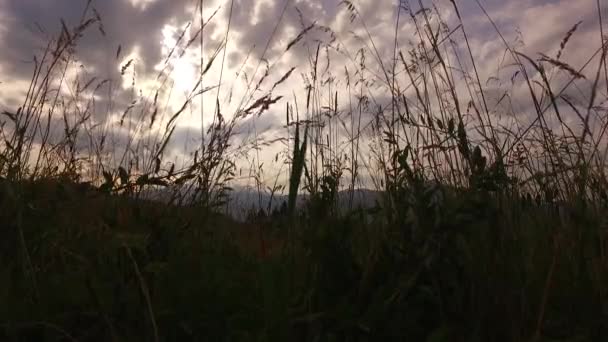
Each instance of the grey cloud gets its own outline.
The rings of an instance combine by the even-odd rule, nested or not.
[[[151,72],[153,65],[160,60],[160,47],[161,31],[165,23],[173,19],[187,19],[191,14],[187,13],[188,5],[194,4],[192,0],[155,1],[142,10],[132,6],[129,1],[121,0],[92,1],[92,6],[99,12],[107,36],[103,37],[92,28],[86,33],[77,46],[77,55],[84,64],[94,66],[97,71],[104,74],[109,74],[116,71],[116,61],[112,61],[119,44],[122,44],[122,51],[128,51],[135,46],[139,46],[144,57],[152,63],[147,63],[147,72]],[[3,39],[0,45],[3,70],[16,77],[27,77],[31,72],[33,64],[19,61],[31,61],[33,51],[40,53],[49,37],[60,31],[60,19],[64,19],[67,25],[77,25],[85,7],[85,1],[62,0],[45,1],[33,0],[9,0],[0,9],[1,16],[5,19]],[[47,34],[39,32],[38,27],[42,28]]]
[[[251,56],[257,60],[262,58],[273,61],[282,56],[287,46],[287,42],[295,38],[298,32],[316,20],[319,24],[330,21],[337,11],[338,1],[310,1],[302,0],[290,1],[285,9],[285,1],[273,1],[261,3],[256,13],[256,2],[247,0],[235,0],[233,15],[231,25],[234,37],[239,51],[232,53],[231,58],[233,65],[244,59],[249,50],[253,48]],[[294,47],[291,62],[298,64],[305,61],[306,53],[301,44]],[[303,41],[313,41],[317,39],[328,39],[327,35],[317,30],[312,30]],[[275,34],[269,43],[269,39],[274,30]],[[228,11],[225,11],[225,16],[228,16]]]
[[[80,61],[101,77],[111,77],[118,80],[118,62],[115,58],[116,49],[120,43],[124,55],[136,46],[140,47],[143,60],[138,65],[145,74],[155,73],[153,68],[161,59],[160,39],[163,26],[168,23],[181,24],[196,17],[196,13],[189,13],[198,0],[156,0],[143,10],[135,8],[126,0],[97,0],[92,3],[100,13],[107,36],[103,38],[93,27],[76,48]],[[338,33],[352,56],[361,45],[348,31],[361,28],[359,22],[335,28],[344,9],[339,0],[291,0],[266,53],[264,49],[281,15],[286,0],[269,0],[260,5],[255,0],[235,0],[227,59],[227,67],[232,73],[244,61],[250,48],[255,46],[250,59],[254,65],[262,57],[274,61],[283,55],[286,45],[302,28],[299,9],[305,26],[313,22],[342,30]],[[63,0],[7,0],[0,7],[3,31],[0,43],[0,65],[4,78],[28,79],[32,71],[32,54],[44,47],[45,39],[37,30],[36,22],[50,33],[59,32],[59,20],[62,16],[68,24],[75,24],[80,18],[85,1]],[[525,17],[526,11],[545,5],[565,6],[569,2],[554,0],[482,0],[485,7],[508,38],[513,39],[516,26],[525,26],[524,39],[529,45],[527,51],[533,54],[537,52],[552,53],[559,47],[559,42],[567,30],[580,19],[584,21],[568,46],[578,52],[589,46],[598,46],[600,41],[590,43],[578,40],[599,30],[593,0],[580,0],[585,7],[580,13],[581,18],[565,13],[558,18],[564,18],[548,27],[539,19]],[[472,44],[476,48],[491,42],[478,62],[482,73],[482,83],[496,69],[496,62],[504,51],[494,51],[498,37],[474,0],[461,0],[457,2]],[[379,0],[353,1],[360,6],[361,14],[374,37],[377,48],[383,60],[391,61],[397,1]],[[328,41],[328,34],[314,29],[281,60],[277,73],[288,67],[297,66],[297,71],[289,79],[297,84],[295,91],[303,90],[302,82],[296,82],[299,73],[308,73],[308,44],[314,55],[315,40]],[[207,55],[220,44],[227,29],[229,1],[206,0],[205,18],[220,6],[218,14],[205,30],[205,46]],[[196,129],[178,128],[171,147],[178,151],[198,137]],[[279,132],[282,114],[267,113],[256,120],[257,129]],[[410,17],[404,16],[400,33],[400,46],[405,52],[408,40],[414,40]],[[119,91],[112,100],[117,112],[124,110],[133,99],[128,91]],[[350,63],[346,57],[332,54],[332,64],[336,75],[342,75],[344,66]],[[102,120],[111,101],[103,97],[95,106],[95,117]],[[241,136],[246,133],[251,121],[243,121],[236,130]],[[438,0],[437,5],[449,12],[453,10],[449,0]],[[535,27],[545,31],[527,41],[526,32],[533,32]],[[5,105],[11,106],[19,102],[13,99],[1,99]],[[383,105],[388,99],[378,95],[377,101]],[[460,44],[464,44],[459,32],[454,38]],[[418,9],[417,1],[411,0],[413,12]],[[455,27],[456,18],[451,15],[450,26]],[[427,7],[431,1],[422,1]],[[277,113],[283,108],[277,104]],[[528,99],[520,103],[528,105]]]

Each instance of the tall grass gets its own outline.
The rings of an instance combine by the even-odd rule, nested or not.
[[[0,222],[4,222],[0,280],[0,338],[8,340],[265,340],[535,340],[600,340],[608,334],[608,295],[606,137],[607,66],[608,44],[601,29],[596,49],[583,65],[574,66],[562,59],[581,24],[575,24],[556,45],[556,55],[529,56],[508,41],[481,3],[476,2],[505,49],[497,73],[485,80],[457,1],[449,1],[456,20],[448,23],[436,3],[399,1],[390,50],[373,35],[354,1],[340,2],[356,33],[351,38],[307,20],[300,12],[301,30],[285,47],[285,53],[296,47],[308,52],[306,65],[279,74],[267,90],[263,85],[273,74],[274,64],[247,81],[244,97],[226,105],[220,99],[233,4],[227,7],[229,22],[222,43],[207,57],[202,50],[198,81],[175,111],[161,104],[172,99],[171,63],[159,73],[157,87],[114,113],[96,113],[95,98],[117,91],[118,79],[68,78],[75,65],[78,40],[93,26],[104,32],[102,17],[88,0],[81,21],[72,27],[62,21],[60,33],[36,61],[31,83],[20,108],[3,112],[0,148]],[[273,203],[259,206],[248,222],[237,222],[221,214],[239,177],[237,163],[250,159],[257,192],[268,186],[271,200],[288,188],[285,209],[272,211]],[[170,162],[169,147],[181,116],[215,91],[215,102],[201,107],[201,143],[183,163]],[[251,142],[236,139],[241,124],[280,107],[280,101],[286,102],[285,136],[265,141],[254,125]],[[180,36],[174,51],[197,49],[214,14],[204,19],[200,0],[191,23]],[[273,185],[262,182],[264,147],[284,142],[285,175],[278,174]],[[288,102],[277,94],[297,69],[305,86]],[[374,205],[356,205],[356,196],[365,189],[379,197]],[[120,66],[120,77],[127,77],[136,62],[130,59]],[[405,21],[413,27],[414,36],[402,37],[401,28]],[[126,132],[126,143],[109,144],[113,136]],[[215,67],[222,71],[217,85],[208,73]],[[324,34],[328,40],[308,40],[312,33]],[[568,92],[573,86],[583,90],[577,99]],[[602,6],[597,2],[598,21],[603,25]],[[517,115],[519,105],[525,106],[528,115]]]

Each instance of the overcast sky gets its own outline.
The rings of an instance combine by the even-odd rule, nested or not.
[[[364,44],[353,35],[365,36],[361,22],[365,23],[380,54],[391,60],[397,13],[397,0],[353,0],[362,18],[350,22],[348,13],[338,0],[234,0],[222,81],[223,103],[239,104],[246,81],[243,74],[251,75],[255,70],[264,71],[264,65],[256,69],[262,57],[273,66],[272,83],[293,66],[296,70],[276,95],[283,95],[290,98],[303,92],[301,73],[308,72],[308,48],[316,46],[315,40],[330,41],[332,37],[326,32],[314,29],[296,46],[286,53],[285,47],[303,28],[313,22],[331,28],[345,51],[353,53]],[[145,92],[162,68],[164,61],[183,28],[190,23],[190,27],[186,32],[186,40],[200,27],[197,6],[200,0],[95,0],[91,3],[102,19],[104,35],[96,28],[89,30],[77,47],[76,55],[87,74],[104,78],[121,79],[120,68],[132,57],[135,61],[122,82],[126,91],[130,87],[132,70],[136,72],[138,90]],[[578,22],[582,23],[569,43],[562,59],[578,67],[600,46],[597,0],[479,0],[510,43],[518,44],[518,49],[535,56],[538,52],[554,56],[565,33]],[[69,25],[75,25],[81,17],[86,0],[0,0],[0,110],[17,108],[32,74],[33,56],[41,54],[49,37],[59,33],[61,18]],[[492,76],[504,53],[504,46],[475,0],[456,0],[483,78]],[[226,35],[231,5],[230,0],[205,0],[203,17],[208,18],[218,11],[203,31],[205,56],[210,56]],[[175,104],[197,81],[200,51],[196,42],[180,58],[172,60]],[[194,111],[181,118],[177,145],[194,141],[201,117]],[[258,120],[259,129],[272,131],[284,124],[284,101],[268,114]],[[450,27],[455,27],[457,22],[452,5],[449,0],[436,0],[435,4]],[[399,47],[406,49],[413,32],[412,21],[404,17],[399,28]],[[118,92],[113,100],[119,112],[132,101],[130,92]],[[336,56],[331,66],[339,73],[349,63],[347,58]],[[211,86],[218,77],[220,69],[215,66],[206,82]],[[608,20],[608,4],[599,0],[604,20]],[[410,0],[412,11],[418,10],[418,0]],[[100,111],[96,120],[104,120],[105,111]],[[425,0],[423,6],[430,6],[432,2]],[[116,59],[118,46],[122,52]]]

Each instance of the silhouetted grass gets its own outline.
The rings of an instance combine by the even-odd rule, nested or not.
[[[236,143],[235,130],[244,119],[256,120],[283,98],[275,94],[296,69],[289,68],[266,90],[263,86],[274,66],[248,80],[247,91],[232,114],[223,112],[219,85],[204,86],[213,63],[222,63],[231,27],[219,47],[200,66],[200,79],[176,112],[161,107],[171,89],[169,64],[158,74],[159,88],[116,111],[115,122],[97,122],[92,107],[82,110],[65,103],[88,103],[100,88],[111,91],[114,80],[91,79],[68,95],[59,91],[65,82],[80,37],[96,24],[103,33],[103,19],[88,0],[82,21],[72,28],[62,21],[60,34],[37,61],[29,89],[19,110],[3,112],[0,148],[0,341],[170,341],[177,340],[350,341],[403,340],[426,341],[603,341],[608,335],[608,240],[606,157],[606,65],[608,46],[605,37],[584,66],[574,66],[562,59],[580,24],[565,32],[555,56],[529,57],[507,41],[480,3],[480,8],[504,44],[506,59],[495,79],[484,81],[456,2],[451,1],[457,20],[450,28],[433,3],[418,10],[401,0],[391,56],[384,56],[353,1],[342,1],[354,28],[364,33],[362,47],[353,53],[331,29],[302,21],[302,30],[286,45],[285,52],[300,44],[309,53],[307,68],[299,69],[306,87],[286,105],[285,136],[268,142],[255,135],[252,145]],[[281,210],[260,202],[246,222],[239,222],[222,213],[237,178],[238,158],[253,158],[251,174],[258,190],[264,188],[261,152],[273,142],[285,143],[286,174],[277,176],[269,198],[288,188],[287,202]],[[217,91],[211,124],[201,127],[201,146],[181,165],[167,161],[167,149],[182,114],[209,91]],[[180,37],[174,52],[195,48],[209,19],[195,13],[191,26],[200,21],[189,42]],[[373,187],[380,198],[373,206],[354,206],[355,191]],[[127,145],[108,145],[112,135],[121,129],[129,132]],[[488,82],[497,82],[507,89],[498,100],[490,98]],[[513,100],[530,103],[531,116],[515,115]],[[413,38],[398,35],[401,20],[408,20],[416,30]],[[576,99],[564,91],[582,81],[586,92]],[[342,76],[335,75],[329,65],[334,57],[345,62]],[[329,35],[329,41],[306,40],[311,31]],[[127,61],[120,68],[122,78],[135,62]],[[298,206],[297,197],[306,192],[306,205]],[[345,207],[338,199],[346,192],[350,201]],[[525,98],[515,92],[517,86],[527,90]],[[63,129],[58,137],[53,133],[58,124]],[[376,98],[378,88],[387,98]]]

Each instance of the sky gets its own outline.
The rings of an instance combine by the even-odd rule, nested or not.
[[[256,84],[251,79],[263,73],[267,64],[272,67],[267,84],[272,84],[293,67],[295,71],[274,93],[285,97],[262,116],[241,122],[242,132],[251,132],[251,125],[255,124],[256,131],[269,137],[277,136],[285,123],[285,99],[304,98],[303,75],[310,72],[309,58],[317,40],[328,42],[335,38],[335,43],[353,56],[360,47],[369,46],[366,27],[380,55],[391,61],[398,7],[398,0],[353,0],[360,17],[351,22],[345,5],[336,0],[205,0],[203,4],[203,18],[210,19],[203,31],[203,54],[206,61],[228,36],[227,45],[218,55],[225,63],[215,63],[204,80],[206,86],[220,85],[221,94],[218,98],[225,113],[229,113],[247,98],[247,84]],[[139,105],[151,102],[160,70],[170,67],[173,87],[167,97],[166,114],[176,111],[198,79],[201,49],[196,39],[186,51],[178,49],[166,63],[167,58],[183,30],[186,40],[190,39],[200,27],[198,0],[95,0],[90,4],[101,17],[101,25],[90,29],[80,40],[75,52],[79,68],[71,71],[73,76],[84,80],[96,77],[116,80],[112,98],[98,98],[94,118],[99,122],[115,121],[139,94],[144,99]],[[598,10],[608,20],[608,4],[594,0],[479,0],[506,39],[524,53],[536,56],[539,52],[553,56],[559,48],[559,42],[576,23],[581,22],[561,58],[574,66],[581,66],[600,44]],[[77,25],[86,4],[86,0],[0,0],[0,110],[14,111],[19,106],[32,75],[34,56],[42,54],[46,43],[61,30],[61,19],[69,26]],[[475,0],[456,0],[482,79],[486,80],[493,76],[504,55],[504,45]],[[200,104],[196,103],[179,120],[172,147],[175,154],[188,154],[200,135]],[[450,0],[425,1],[421,2],[425,7],[436,6],[443,19],[453,28],[458,21]],[[404,15],[397,30],[399,47],[406,50],[414,29],[411,20]],[[332,29],[333,34],[313,29],[289,51],[285,51],[287,44],[312,22]],[[210,123],[217,93],[212,90],[205,95],[203,122]],[[330,69],[338,74],[352,62],[346,53],[333,55]],[[266,156],[270,159],[283,147],[268,148]],[[415,12],[419,7],[418,0],[410,0],[409,8]],[[120,71],[130,59],[134,59],[122,76]]]

